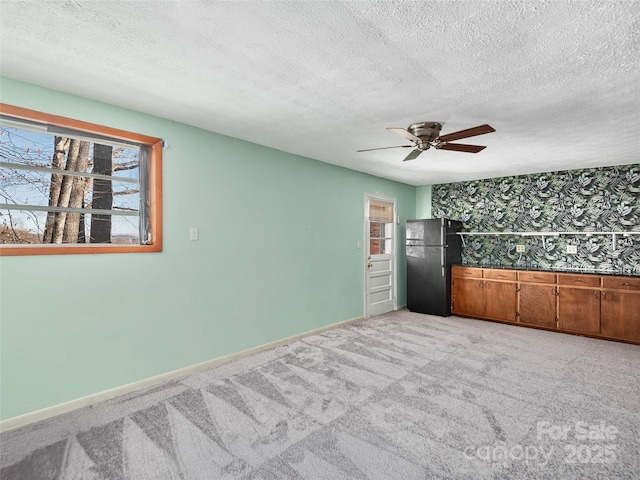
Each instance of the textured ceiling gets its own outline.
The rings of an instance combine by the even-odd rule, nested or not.
[[[640,163],[640,3],[632,1],[446,1],[322,2],[70,1],[0,1],[1,26],[0,65],[2,75],[167,118],[256,143],[414,185],[433,184],[566,169]],[[411,162],[401,162],[409,150],[395,149],[356,154],[358,149],[406,144],[384,127],[405,127],[417,121],[440,121],[443,134],[489,122],[497,132],[461,141],[488,146],[478,154],[430,150]]]

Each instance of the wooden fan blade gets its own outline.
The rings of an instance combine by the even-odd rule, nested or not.
[[[470,153],[477,153],[481,151],[487,147],[483,146],[464,144],[446,143],[436,148],[440,149],[456,151]]]
[[[418,149],[414,149],[403,161],[413,160],[414,159],[418,157],[422,152],[422,150]]]
[[[402,128],[395,128],[387,127],[386,129],[401,136],[402,137],[415,142],[420,142],[421,140],[420,138],[414,135],[408,131]]]
[[[413,145],[404,145],[400,146],[396,146],[386,147],[375,148],[369,149],[357,150],[357,152],[363,152],[370,151],[387,149],[400,148],[405,148],[416,147]]]
[[[482,125],[459,131],[440,136],[438,139],[443,142],[455,141],[456,140],[494,132],[495,130],[494,128],[487,124]]]

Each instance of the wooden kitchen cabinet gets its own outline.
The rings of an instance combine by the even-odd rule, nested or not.
[[[586,274],[557,274],[557,284],[562,285],[571,286],[585,288],[592,287],[599,288],[601,284],[601,277],[596,275]]]
[[[518,315],[519,322],[523,323],[551,328],[556,328],[556,286],[520,283],[518,298],[519,302]]]
[[[518,290],[518,321],[522,323],[550,328],[556,328],[556,298],[557,294],[556,281],[556,274],[548,272],[528,271],[520,271],[518,274],[519,285]]]
[[[484,300],[482,286],[482,279],[476,279],[459,277],[457,278],[452,278],[452,313],[456,314],[474,316],[482,316],[484,308]]]
[[[484,309],[484,318],[513,322],[516,322],[516,301],[517,297],[516,288],[517,272],[514,270],[492,269],[483,269]]]
[[[601,277],[593,275],[575,274],[559,274],[557,279],[558,287],[558,328],[564,330],[594,334],[600,334],[600,291]]]
[[[478,268],[454,266],[452,270],[452,313],[465,316],[514,322],[516,309],[516,286],[515,279],[515,271],[493,270]]]
[[[511,282],[507,281],[492,281],[486,280],[483,282],[484,306],[484,318],[515,322],[516,318],[516,285],[515,281]]]
[[[604,277],[601,301],[601,334],[610,337],[640,342],[640,278],[618,277]]]
[[[456,265],[452,267],[452,276],[464,278],[483,278],[483,269],[479,267],[468,267]]]
[[[600,291],[592,289],[582,289],[562,286],[558,286],[558,328],[564,330],[594,334],[600,333]]]
[[[640,344],[640,278],[616,276],[499,269],[453,266],[452,271],[452,314],[482,319],[512,322],[524,326],[530,326],[565,332],[626,341]]]
[[[556,274],[551,272],[531,271],[518,271],[518,280],[522,282],[538,284],[542,284],[555,285],[557,280],[556,278]]]
[[[474,316],[478,315],[482,312],[484,299],[482,293],[482,269],[469,267],[452,266],[452,313],[467,316]]]

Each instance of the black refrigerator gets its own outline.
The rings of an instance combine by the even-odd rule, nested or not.
[[[451,265],[461,263],[461,237],[455,233],[462,231],[462,222],[448,219],[422,219],[418,220],[407,220],[406,225],[407,290],[407,306],[410,311],[449,317],[451,310]]]

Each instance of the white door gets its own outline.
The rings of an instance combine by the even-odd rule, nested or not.
[[[369,196],[365,197],[365,223],[366,251],[365,274],[365,318],[385,313],[394,310],[395,304],[395,200],[382,197]]]

